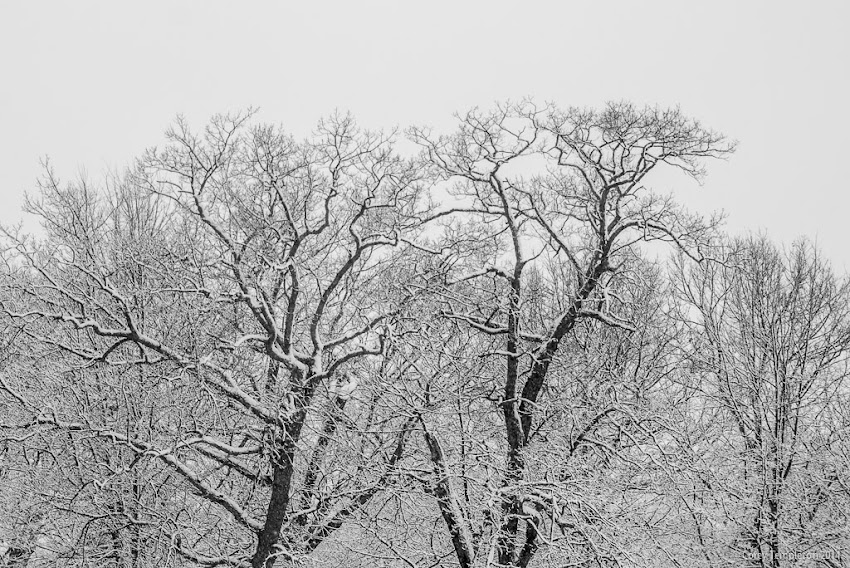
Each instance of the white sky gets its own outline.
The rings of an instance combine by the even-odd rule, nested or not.
[[[763,230],[783,243],[803,234],[815,238],[839,271],[850,269],[850,189],[845,172],[850,144],[850,6],[848,2],[729,1],[693,2],[489,1],[359,2],[158,1],[116,2],[20,1],[0,2],[0,222],[16,221],[24,191],[34,189],[41,156],[49,156],[61,178],[73,178],[84,168],[93,179],[110,169],[120,170],[145,148],[163,142],[162,133],[178,113],[200,126],[214,113],[260,106],[259,120],[281,123],[299,137],[307,134],[320,117],[338,108],[352,111],[364,127],[388,127],[418,123],[449,129],[453,112],[525,95],[563,105],[598,105],[612,99],[680,106],[688,114],[740,141],[739,151],[728,162],[712,163],[705,186],[683,185],[680,200],[699,211],[726,210],[731,231]]]

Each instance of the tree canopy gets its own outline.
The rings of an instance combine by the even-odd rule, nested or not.
[[[599,109],[567,108],[522,101],[458,114],[455,132],[437,133],[421,126],[384,134],[360,127],[351,116],[336,114],[322,120],[309,138],[301,141],[247,113],[215,117],[199,132],[180,119],[167,131],[164,145],[147,150],[125,173],[95,184],[85,178],[64,184],[49,166],[26,208],[43,224],[37,236],[7,226],[2,233],[0,412],[0,553],[8,566],[233,567],[311,566],[508,567],[545,566],[837,566],[847,554],[850,494],[850,402],[846,379],[850,338],[850,280],[833,273],[814,245],[803,239],[786,251],[764,237],[734,238],[724,235],[720,218],[695,215],[652,187],[653,172],[668,169],[701,180],[711,160],[730,157],[736,144],[676,110],[613,102]],[[667,244],[668,258],[652,261],[647,243]]]

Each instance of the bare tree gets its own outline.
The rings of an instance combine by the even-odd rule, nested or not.
[[[416,163],[396,156],[391,136],[363,131],[348,117],[334,117],[320,124],[312,141],[297,143],[274,127],[247,125],[248,115],[215,118],[199,136],[178,120],[162,150],[150,150],[108,195],[84,183],[61,185],[48,169],[41,195],[29,208],[42,219],[47,236],[40,241],[7,230],[2,309],[26,342],[51,351],[50,368],[14,367],[3,376],[2,395],[25,419],[3,426],[18,431],[57,431],[77,442],[95,440],[121,453],[109,467],[156,467],[166,503],[145,518],[123,515],[128,524],[154,523],[169,552],[196,564],[261,567],[310,553],[390,482],[412,423],[403,417],[368,415],[368,393],[380,392],[378,363],[392,341],[393,322],[406,300],[401,279],[417,275],[408,266],[419,252],[404,247],[402,238],[415,236],[422,171]],[[326,460],[345,451],[333,439],[356,447],[345,462],[328,469]],[[37,376],[44,389],[29,389],[27,382]]]
[[[847,388],[850,284],[834,275],[812,246],[802,241],[784,255],[764,239],[716,243],[717,218],[700,219],[649,188],[653,170],[664,168],[700,179],[706,159],[728,157],[735,145],[677,111],[613,103],[600,110],[541,108],[525,102],[461,115],[457,132],[439,137],[422,128],[408,131],[423,152],[414,159],[398,155],[393,136],[361,130],[348,116],[323,121],[309,140],[297,142],[275,127],[251,124],[250,114],[216,118],[199,134],[178,119],[163,148],[147,151],[131,170],[98,189],[85,180],[63,185],[47,167],[40,194],[27,205],[45,227],[39,238],[4,229],[0,300],[0,459],[3,560],[14,565],[195,566],[269,567],[279,564],[497,567],[557,566],[801,566],[836,566],[846,544],[850,437]],[[681,251],[670,273],[646,259],[644,243],[656,241]]]
[[[711,224],[685,214],[671,199],[653,195],[644,185],[645,177],[659,165],[672,167],[699,178],[703,159],[727,156],[733,145],[675,110],[641,109],[619,102],[599,111],[539,109],[530,104],[501,106],[492,112],[472,111],[461,118],[458,133],[438,138],[419,128],[411,132],[439,173],[449,183],[456,205],[431,215],[431,220],[463,213],[463,223],[476,222],[471,238],[450,222],[445,230],[448,263],[456,265],[447,287],[445,316],[468,326],[500,344],[482,353],[502,376],[497,390],[506,454],[495,489],[499,504],[482,531],[473,531],[468,520],[476,514],[464,510],[450,477],[447,453],[432,435],[426,435],[436,477],[441,480],[438,501],[460,565],[527,566],[545,542],[542,511],[550,509],[549,518],[560,516],[546,500],[523,489],[530,480],[529,453],[540,436],[541,406],[558,354],[584,319],[626,330],[636,329],[629,319],[629,291],[637,272],[637,244],[645,240],[672,241],[693,255],[700,255],[700,240]],[[612,413],[604,412],[583,427],[587,437],[577,436],[578,444],[591,443],[592,435]],[[464,242],[483,240],[483,247],[464,253]],[[534,304],[534,288],[548,291],[543,300]],[[478,287],[479,293],[472,296],[463,288]]]
[[[836,278],[812,244],[799,240],[785,255],[762,236],[728,244],[725,263],[677,264],[678,290],[686,305],[682,316],[689,322],[688,349],[692,368],[698,378],[701,407],[719,409],[715,418],[720,426],[713,456],[695,472],[720,503],[709,508],[704,530],[713,535],[711,547],[730,549],[737,565],[773,567],[829,564],[847,542],[847,490],[839,480],[848,476],[847,461],[835,458],[846,451],[846,424],[839,409],[848,405],[847,365],[850,342],[850,282]]]

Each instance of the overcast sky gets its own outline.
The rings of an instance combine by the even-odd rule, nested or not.
[[[373,127],[421,124],[450,129],[452,113],[495,101],[529,96],[563,105],[599,105],[610,99],[679,106],[688,114],[740,141],[738,151],[728,162],[711,163],[706,184],[659,187],[680,192],[682,201],[698,211],[726,210],[729,231],[761,230],[786,243],[803,234],[815,238],[840,272],[850,268],[850,232],[847,169],[850,146],[850,2],[820,2],[660,2],[498,2],[429,1],[425,2],[280,2],[162,1],[112,2],[20,1],[0,4],[0,221],[17,220],[23,192],[34,189],[41,157],[49,156],[61,178],[73,178],[84,168],[92,178],[127,165],[145,148],[162,142],[162,133],[178,113],[200,126],[214,113],[259,106],[260,120],[280,123],[300,137],[308,134],[319,118],[337,108],[352,111],[362,125]]]

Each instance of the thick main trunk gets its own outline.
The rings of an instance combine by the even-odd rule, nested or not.
[[[768,545],[771,551],[771,568],[779,568],[780,564],[780,545],[779,538],[780,522],[779,501],[773,494],[768,500],[768,520],[769,524]]]
[[[511,292],[508,321],[508,331],[506,345],[507,353],[507,369],[503,407],[503,414],[508,444],[506,485],[515,485],[523,480],[525,467],[523,451],[527,438],[520,415],[521,403],[518,399],[519,363],[518,351],[520,347],[519,336],[519,314],[521,290],[521,266],[518,265],[514,273],[514,278],[511,283]],[[502,509],[502,521],[498,543],[498,560],[501,565],[508,565],[512,563],[517,542],[518,522],[520,503],[516,495],[507,495],[503,496]]]
[[[330,441],[337,429],[339,418],[338,414],[344,410],[348,399],[336,398],[331,404],[330,412],[325,421],[314,451],[307,468],[303,485],[303,496],[300,505],[302,509],[308,509],[315,496],[322,464]],[[307,520],[307,515],[302,515],[295,521],[303,525]]]
[[[257,545],[251,564],[253,568],[271,568],[275,563],[278,552],[277,547],[280,539],[281,529],[286,518],[289,501],[290,490],[293,474],[293,467],[295,444],[291,432],[297,434],[300,429],[299,425],[294,428],[287,428],[283,438],[276,441],[276,447],[280,448],[280,453],[273,468],[272,491],[267,511],[266,519],[262,529],[259,533]]]
[[[316,387],[315,375],[309,374],[305,377],[296,371],[291,378],[291,384],[296,385],[303,382],[303,387],[295,392],[295,409],[286,421],[274,442],[273,472],[270,498],[265,521],[258,535],[257,547],[251,561],[252,568],[273,568],[278,557],[287,552],[280,548],[281,530],[288,514],[290,494],[294,470],[295,453],[306,418],[309,405]]]

